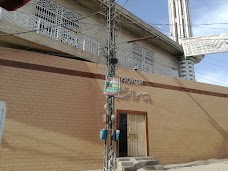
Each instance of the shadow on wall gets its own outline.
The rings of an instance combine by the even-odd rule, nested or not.
[[[144,79],[147,85],[152,87],[164,89],[168,89],[172,91],[179,91],[185,93],[198,108],[202,111],[203,115],[205,115],[209,122],[222,138],[220,142],[214,146],[216,147],[209,146],[209,150],[213,151],[210,157],[226,157],[228,154],[228,133],[210,114],[209,111],[204,108],[190,92],[185,91],[184,85],[182,84],[181,80],[174,78],[173,79],[177,84],[179,86],[171,86],[159,83],[154,83],[149,81],[148,78],[141,73],[140,72],[136,72],[140,77]],[[208,154],[200,154],[200,150],[196,150],[200,148],[200,147],[196,145],[200,143],[194,140],[192,141],[193,145],[191,148],[192,148],[191,153],[193,149],[195,152],[193,156],[191,156],[192,154],[187,154],[189,155],[183,156],[184,154],[180,154],[177,158],[182,156],[184,158],[185,157],[187,161],[199,159],[203,159]],[[168,108],[170,109],[165,109],[168,115],[168,113],[172,109]],[[202,148],[204,148],[203,151],[205,151],[205,145],[201,143]],[[178,149],[178,143],[173,147]],[[171,155],[171,154],[167,154],[163,156],[165,158],[169,156],[167,155]],[[168,151],[174,154],[172,155],[177,155],[171,150]],[[180,140],[179,145],[183,144]],[[192,131],[190,130],[185,130],[188,131]],[[208,144],[212,145],[210,143],[210,142]]]
[[[197,100],[197,99],[194,98],[189,92],[185,92],[192,100],[203,112],[206,116],[207,116],[208,120],[218,133],[223,137],[223,141],[218,149],[217,148],[218,153],[222,152],[227,151],[226,154],[228,154],[227,148],[228,146],[228,132],[223,129],[209,113]],[[175,81],[179,86],[180,87],[184,87],[180,80],[179,80],[175,78],[173,78]],[[224,155],[220,157],[222,157],[225,155],[223,154]]]
[[[2,147],[9,148],[13,151],[17,149],[26,150],[26,144],[23,144],[21,148],[16,144],[12,144],[12,138],[18,136],[17,142],[21,144],[24,140],[20,139],[20,135],[27,140],[30,145],[34,142],[48,144],[51,146],[64,148],[64,143],[60,145],[60,139],[56,138],[56,141],[52,143],[51,138],[52,132],[56,137],[60,137],[63,135],[74,138],[75,140],[82,139],[82,142],[90,142],[94,145],[96,144],[103,145],[99,138],[99,129],[101,129],[103,124],[101,116],[104,104],[105,104],[105,97],[103,94],[103,87],[101,88],[98,80],[89,78],[67,75],[69,74],[59,74],[48,72],[8,67],[1,67],[2,75],[2,79],[8,80],[6,88],[2,92],[0,89],[0,94],[7,103],[8,109],[5,127],[4,130]],[[81,67],[89,69],[85,63],[80,62]],[[40,129],[38,134],[34,131],[36,128]],[[32,135],[39,135],[34,138]],[[88,148],[93,148],[91,144]],[[10,73],[11,75],[3,73]],[[86,145],[82,143],[81,146]]]

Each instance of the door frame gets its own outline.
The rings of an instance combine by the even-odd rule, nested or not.
[[[126,114],[130,114],[145,115],[145,130],[146,138],[145,142],[146,146],[145,148],[146,152],[146,156],[149,156],[149,144],[148,129],[148,113],[143,111],[139,111],[123,110],[117,109],[116,112],[116,128],[119,129],[119,115],[123,113]],[[119,157],[119,141],[117,141],[116,146],[116,156]],[[121,135],[121,132],[120,133]]]

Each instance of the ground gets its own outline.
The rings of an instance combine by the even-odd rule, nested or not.
[[[228,159],[219,160],[213,159],[212,160],[204,161],[200,161],[186,164],[178,165],[168,165],[165,167],[169,170],[167,171],[228,171]]]
[[[165,170],[170,171],[228,171],[228,158],[226,159],[214,159],[203,161],[198,161],[189,163],[179,164],[171,165],[167,165],[165,166]],[[104,171],[102,170],[95,170],[98,171]]]

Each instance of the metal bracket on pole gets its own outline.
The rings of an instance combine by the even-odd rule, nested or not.
[[[115,169],[116,151],[115,147],[115,143],[116,137],[115,139],[116,134],[115,121],[116,116],[115,115],[115,104],[114,106],[115,97],[111,95],[107,95],[105,109],[106,107],[106,117],[105,130],[107,130],[107,137],[105,140],[105,146],[104,167],[104,171],[114,171]],[[115,0],[107,0],[107,29],[108,33],[107,48],[108,49],[107,53],[107,57],[106,78],[110,75],[115,76],[116,64],[119,62],[116,58],[116,45],[115,41],[116,35],[116,15],[115,4]]]

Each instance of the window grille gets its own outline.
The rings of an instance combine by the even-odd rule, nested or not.
[[[38,0],[36,6],[35,11],[35,15],[40,18],[37,22],[39,26],[39,30],[38,32],[44,35],[60,41],[67,44],[72,45],[76,47],[77,42],[78,40],[77,33],[79,29],[80,23],[78,19],[81,17],[77,14],[55,3],[50,0]]]
[[[144,48],[137,44],[133,44],[133,55],[134,67],[136,67],[140,70],[146,71],[147,72],[151,72],[153,71],[154,63],[154,53],[151,51]]]

